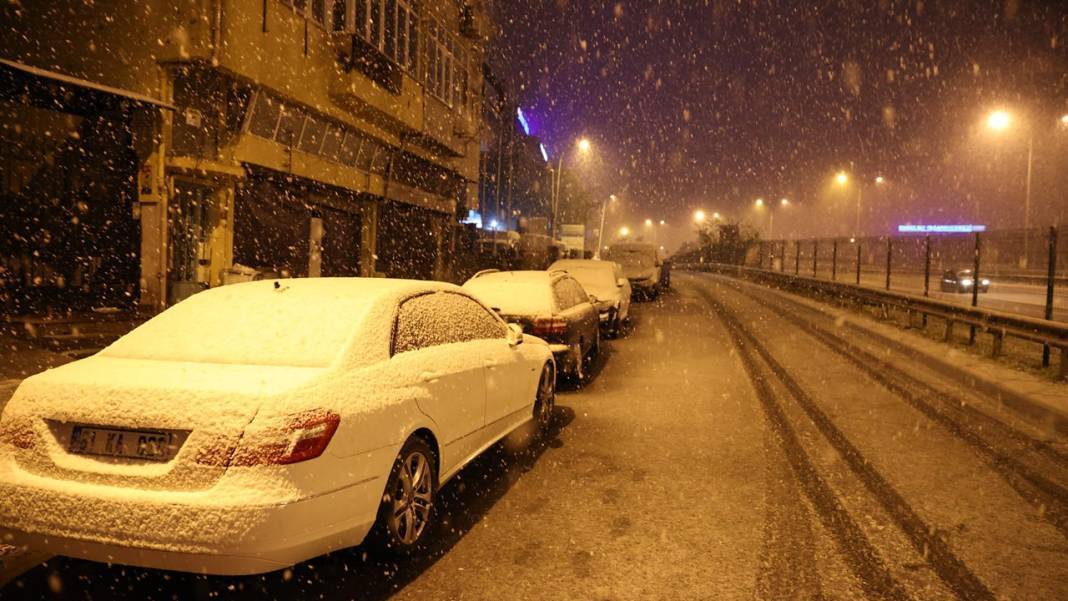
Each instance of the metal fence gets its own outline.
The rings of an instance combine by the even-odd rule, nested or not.
[[[917,294],[951,302],[1068,323],[1068,244],[1059,244],[1057,227],[1044,230],[1003,230],[969,234],[939,235],[908,235],[858,238],[761,241],[745,255],[745,266],[854,284],[862,287]],[[958,273],[970,269],[969,279],[976,285],[960,286],[954,282]],[[989,289],[982,284],[989,280]]]

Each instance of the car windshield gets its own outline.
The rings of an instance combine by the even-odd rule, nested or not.
[[[354,334],[369,304],[368,298],[341,292],[332,292],[329,287],[290,285],[284,281],[276,290],[273,282],[261,282],[217,289],[185,300],[132,331],[101,352],[102,357],[208,363],[305,367],[327,367],[336,359]]]
[[[654,262],[653,258],[647,251],[637,250],[612,250],[610,259],[626,267],[643,267],[652,266]]]

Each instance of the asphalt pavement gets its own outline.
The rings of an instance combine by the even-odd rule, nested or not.
[[[996,413],[997,403],[902,358],[885,364],[887,352],[827,322],[799,313],[758,288],[712,276],[677,273],[673,290],[658,301],[634,305],[631,333],[606,344],[588,386],[559,393],[556,426],[550,442],[525,455],[496,448],[463,471],[441,491],[444,526],[429,557],[392,563],[360,549],[336,553],[275,574],[246,578],[207,578],[55,559],[0,591],[2,598],[80,598],[627,599],[1050,599],[1068,597],[1068,444],[1053,434]]]

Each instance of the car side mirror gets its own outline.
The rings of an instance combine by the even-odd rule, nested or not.
[[[508,331],[506,335],[506,340],[510,346],[515,347],[523,343],[524,335],[521,326],[511,322],[508,326]]]

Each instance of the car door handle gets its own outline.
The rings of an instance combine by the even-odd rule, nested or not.
[[[423,382],[432,382],[438,380],[441,376],[441,374],[436,372],[424,371],[420,376],[420,380]]]

